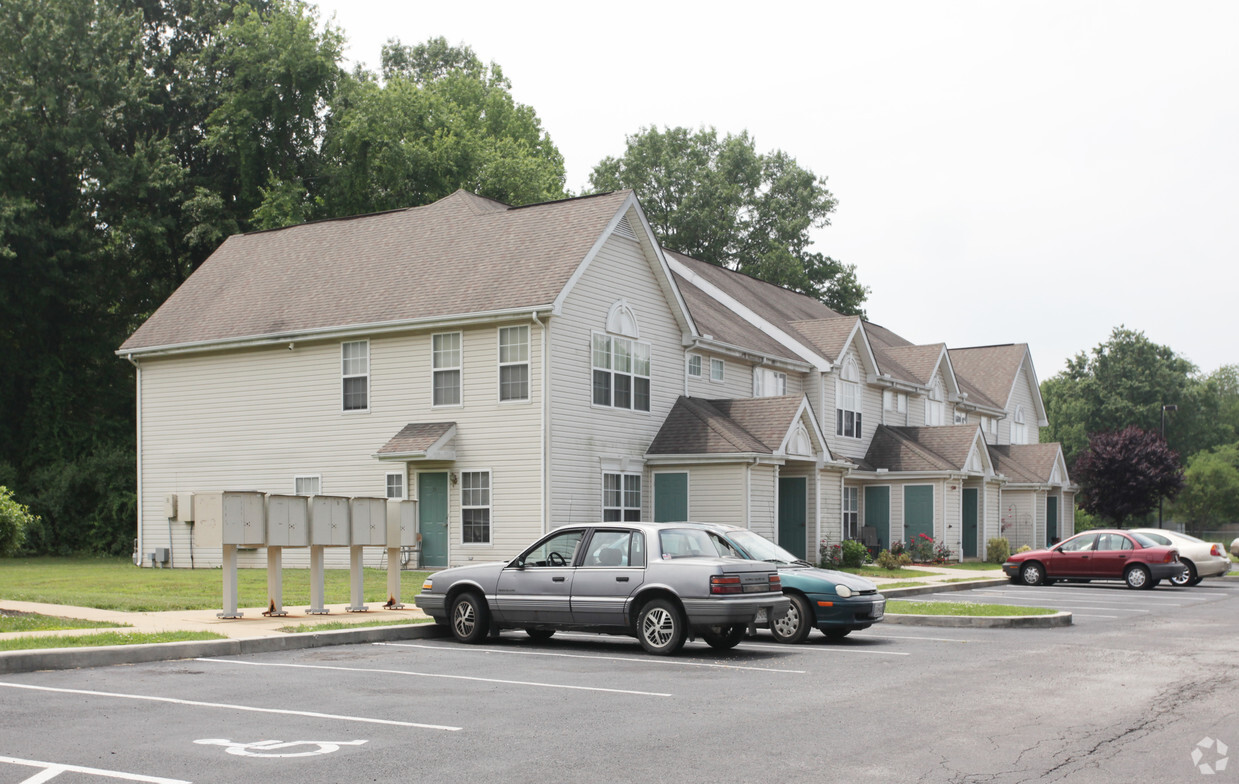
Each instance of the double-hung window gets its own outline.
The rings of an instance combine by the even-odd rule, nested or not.
[[[862,437],[862,393],[859,381],[859,371],[855,362],[850,357],[843,365],[837,387],[837,401],[836,405],[837,435],[858,439]]]
[[[489,544],[491,540],[491,472],[487,471],[462,471],[460,476],[461,486],[462,544]]]
[[[592,400],[594,405],[645,411],[650,411],[650,391],[651,351],[649,343],[620,337],[594,333],[592,341]]]
[[[859,487],[844,487],[843,492],[843,533],[844,539],[850,539],[854,540],[859,538]]]
[[[641,521],[641,482],[642,478],[640,474],[613,473],[603,473],[603,520],[607,522],[626,521]]]
[[[754,371],[754,387],[753,391],[754,397],[767,397],[786,395],[787,377],[785,373],[766,368],[756,367]]]
[[[461,375],[462,365],[461,332],[433,334],[432,338],[432,406],[453,406],[461,404]]]
[[[504,327],[499,329],[499,398],[500,402],[511,401],[528,401],[530,368],[529,359],[529,326]]]
[[[691,377],[696,377],[698,378],[702,376],[702,357],[699,355],[689,355],[687,364],[688,374]]]
[[[1027,443],[1027,428],[1025,418],[1024,410],[1022,406],[1017,406],[1011,427],[1011,435],[1010,440],[1012,444],[1023,444]]]
[[[944,394],[941,381],[935,378],[931,384],[928,396],[925,402],[925,425],[930,426],[939,426],[944,424]]]
[[[344,342],[341,345],[342,379],[342,411],[367,411],[369,407],[368,402],[369,376],[369,344],[367,340]]]

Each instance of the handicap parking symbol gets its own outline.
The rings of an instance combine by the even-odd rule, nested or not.
[[[289,758],[313,756],[331,753],[337,751],[343,746],[359,746],[366,743],[366,740],[339,741],[295,741],[263,740],[252,742],[242,742],[225,739],[202,739],[194,741],[194,744],[223,746],[227,753],[239,756],[266,758]],[[297,751],[290,750],[300,747],[312,747]]]

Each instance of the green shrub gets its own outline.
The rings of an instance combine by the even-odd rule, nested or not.
[[[1028,552],[1032,550],[1031,546],[1027,545],[1023,545],[1015,552],[1018,554]]]
[[[861,542],[854,540],[848,540],[843,542],[842,547],[842,565],[846,567],[858,568],[864,565],[869,559],[869,553],[867,547]]]
[[[830,544],[827,539],[823,539],[820,544],[819,551],[820,556],[819,565],[821,568],[832,569],[836,569],[843,565],[843,553],[842,546],[838,544]]]
[[[898,556],[893,554],[888,550],[882,550],[879,554],[876,560],[877,565],[884,569],[897,570],[903,567],[903,559],[907,558],[910,563],[910,559],[904,553]]]
[[[1010,542],[1004,537],[988,539],[987,543],[986,554],[986,562],[1001,564],[1006,562],[1010,556]]]
[[[40,518],[31,514],[26,506],[17,502],[12,491],[0,485],[0,556],[10,556],[16,554],[25,539],[27,528],[37,523]]]

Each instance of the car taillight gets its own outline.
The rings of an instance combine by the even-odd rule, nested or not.
[[[769,587],[771,592],[777,592],[781,593],[781,578],[777,572],[771,574],[769,578]]]
[[[1163,563],[1172,563],[1178,560],[1178,555],[1177,551],[1172,550],[1167,553],[1164,559]]]
[[[710,577],[710,594],[734,594],[743,592],[743,588],[740,577],[736,576],[716,575]]]
[[[1210,556],[1220,557],[1224,555],[1220,544],[1215,544],[1211,545]]]

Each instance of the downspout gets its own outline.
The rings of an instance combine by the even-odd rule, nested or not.
[[[548,442],[546,430],[549,420],[548,414],[549,402],[549,395],[547,389],[548,363],[547,359],[548,325],[539,320],[537,311],[531,311],[532,321],[539,326],[541,335],[541,354],[539,359],[541,367],[541,387],[540,392],[542,399],[540,431],[540,485],[542,489],[540,496],[540,514],[543,526],[543,533],[547,533],[550,529],[548,517],[547,497],[549,490],[547,485],[549,473],[547,469],[547,446]]]
[[[143,479],[142,462],[143,455],[142,444],[142,389],[140,364],[129,353],[125,358],[136,368],[136,431],[137,447],[136,464],[137,480],[136,485],[137,501],[135,505],[136,509],[137,537],[137,561],[134,565],[140,565],[144,562],[143,547],[142,502],[142,483]]]

